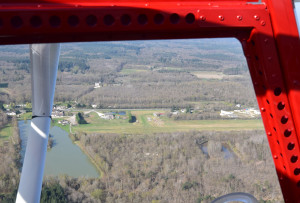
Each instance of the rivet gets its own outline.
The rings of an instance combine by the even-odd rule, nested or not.
[[[269,62],[271,59],[272,61],[272,57],[268,57]]]
[[[295,80],[293,82],[294,85],[299,85],[299,81]]]
[[[267,133],[268,136],[272,136],[272,133],[270,132]]]
[[[206,17],[204,16],[200,16],[200,20],[203,21],[207,20],[206,19]]]
[[[258,15],[254,15],[254,19],[258,21],[260,18]]]
[[[42,5],[38,4],[37,7],[40,8],[41,6]]]
[[[263,41],[266,43],[268,43],[269,40],[267,38]]]
[[[261,23],[262,26],[265,26],[266,22],[265,24],[265,21],[262,20]]]
[[[148,4],[147,2],[145,5],[146,7],[150,5]]]
[[[266,110],[266,109],[262,107],[261,110],[263,112],[267,111]]]
[[[243,18],[242,16],[238,15],[237,18],[240,22]]]
[[[278,156],[276,155],[274,155],[274,159],[278,159]]]
[[[224,17],[221,15],[220,14],[219,19],[222,21],[224,21]]]

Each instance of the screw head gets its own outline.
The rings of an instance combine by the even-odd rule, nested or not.
[[[207,20],[206,19],[206,17],[204,16],[200,16],[200,20],[203,21]]]
[[[222,21],[224,21],[224,17],[221,15],[219,15],[219,19]]]
[[[242,16],[238,15],[237,18],[237,20],[241,21],[243,18]]]
[[[261,110],[263,112],[267,111],[266,110],[266,109],[262,107]]]
[[[272,136],[272,133],[270,132],[267,133],[268,136]]]
[[[265,24],[265,21],[262,20],[261,23],[262,26],[265,26],[266,22]]]
[[[278,156],[276,155],[274,155],[274,159],[278,159]]]
[[[260,18],[258,15],[254,15],[254,19],[258,21]]]
[[[269,43],[267,42],[269,41],[267,37],[264,41],[265,43]]]

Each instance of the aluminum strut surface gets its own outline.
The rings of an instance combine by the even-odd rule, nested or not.
[[[19,203],[38,203],[40,199],[45,161],[50,126],[54,95],[59,54],[60,48],[60,44],[36,44],[30,45],[31,65],[32,95],[32,111],[33,117],[31,121],[30,129],[22,171],[16,202]]]

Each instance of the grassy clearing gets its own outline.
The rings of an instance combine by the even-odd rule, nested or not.
[[[228,75],[221,73],[223,72],[209,71],[195,71],[190,73],[201,79],[211,79],[220,80],[226,78],[241,78],[245,76],[241,75]]]
[[[147,71],[148,70],[134,69],[127,69],[125,68],[121,70],[121,73],[124,74],[134,74],[134,73]]]
[[[177,120],[170,119],[164,116],[158,117],[153,116],[153,113],[157,112],[164,113],[164,111],[146,110],[135,110],[130,112],[133,114],[131,115],[136,116],[137,122],[133,123],[129,123],[127,119],[123,119],[105,120],[99,117],[95,112],[91,112],[86,120],[89,123],[80,125],[72,126],[72,132],[99,133],[106,133],[129,134],[149,134],[165,132],[177,132],[181,131],[204,130],[224,131],[233,130],[244,130],[263,129],[263,125],[261,120],[194,120]],[[69,132],[69,126],[63,126],[63,128]]]
[[[191,72],[192,74],[201,79],[216,79],[220,80],[223,79],[224,75],[225,76],[222,72],[208,71],[194,71],[196,72]]]
[[[4,141],[8,140],[8,139],[12,134],[13,130],[13,126],[12,128],[11,124],[7,124],[5,127],[0,130],[0,141]]]
[[[32,112],[26,112],[28,113],[21,114],[19,120],[28,120],[32,119]]]

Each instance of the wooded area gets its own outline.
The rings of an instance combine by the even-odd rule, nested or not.
[[[244,192],[251,193],[262,202],[282,202],[282,197],[265,133],[259,130],[223,131],[198,131],[155,133],[123,133],[116,134],[110,133],[78,132],[79,127],[71,126],[76,135],[69,135],[93,161],[101,173],[101,178],[74,178],[64,175],[57,177],[46,177],[43,186],[41,202],[149,202],[153,203],[210,202],[215,198],[231,192]],[[93,130],[92,119],[100,119],[95,112],[85,118],[84,109],[96,105],[96,109],[126,109],[128,117],[124,123],[137,126],[136,120],[142,121],[142,116],[132,109],[145,109],[162,108],[172,110],[164,117],[179,121],[220,119],[220,110],[229,110],[257,107],[255,96],[244,56],[240,44],[234,39],[219,39],[214,41],[204,40],[186,40],[116,42],[68,44],[62,45],[55,97],[55,103],[59,102],[71,107],[80,108],[75,116],[79,125],[84,123]],[[26,104],[26,108],[30,111],[31,90],[28,46],[0,46],[0,84],[9,84],[0,88],[0,104]],[[7,138],[0,139],[0,202],[14,202],[20,171],[20,143],[16,118],[10,120],[5,113],[0,111],[0,129],[4,130],[7,125],[12,132]],[[172,114],[183,109],[186,111],[179,114]],[[70,125],[64,127],[70,129]]]

